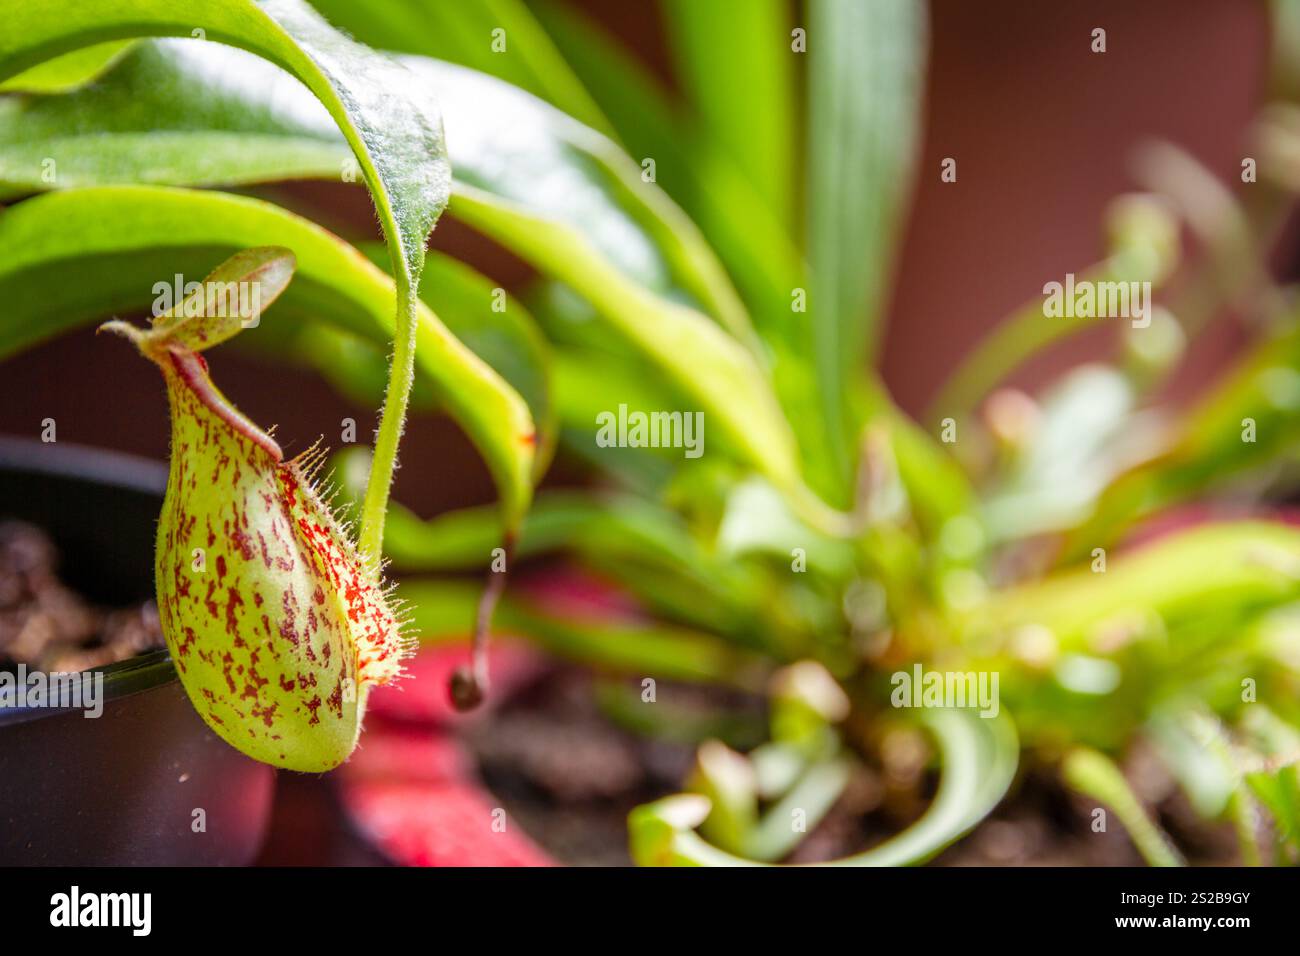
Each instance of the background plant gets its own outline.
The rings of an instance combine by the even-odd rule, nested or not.
[[[974,825],[1003,797],[1023,756],[1112,808],[1153,863],[1177,859],[1110,761],[1139,737],[1153,744],[1205,818],[1235,821],[1245,859],[1294,859],[1300,839],[1295,611],[1300,534],[1282,525],[1248,520],[1185,529],[1131,554],[1117,548],[1143,519],[1190,500],[1284,500],[1293,479],[1298,341],[1294,310],[1260,263],[1294,188],[1294,121],[1285,69],[1296,13],[1277,4],[1277,106],[1260,118],[1261,180],[1244,208],[1172,146],[1144,156],[1152,192],[1115,201],[1107,256],[1087,276],[1163,283],[1187,275],[1148,329],[1126,332],[1120,361],[1078,369],[1036,400],[994,389],[1022,360],[1087,323],[1045,320],[1038,299],[1008,318],[953,376],[924,424],[902,416],[867,365],[873,354],[915,154],[926,46],[923,10],[913,3],[666,3],[665,14],[687,101],[672,102],[623,50],[565,7],[510,2],[315,4],[337,26],[402,60],[381,68],[293,3],[210,2],[181,13],[139,0],[27,11],[13,3],[16,28],[0,46],[0,74],[14,94],[0,101],[0,190],[13,203],[0,217],[0,356],[111,312],[143,308],[157,275],[202,274],[237,249],[275,244],[294,250],[299,272],[262,329],[236,342],[309,362],[350,394],[387,399],[374,461],[343,461],[337,473],[360,497],[362,546],[390,557],[419,631],[430,639],[464,633],[480,595],[444,573],[489,566],[493,549],[517,531],[521,557],[563,550],[620,582],[654,612],[654,624],[575,624],[506,593],[500,623],[607,675],[722,683],[768,696],[771,739],[746,754],[703,745],[689,795],[642,808],[631,820],[633,854],[644,863],[779,861],[800,836],[785,825],[791,807],[807,810],[809,830],[840,794],[848,761],[869,757],[874,730],[909,722],[887,706],[890,673],[913,663],[1001,674],[1004,718],[989,722],[962,710],[926,713],[942,781],[929,812],[898,837],[847,863],[923,861]],[[491,467],[501,504],[422,520],[385,499],[411,375],[417,404],[439,403],[459,422]],[[359,174],[374,198],[388,247],[364,258],[297,211],[212,188]],[[1189,409],[1165,408],[1158,392],[1190,334],[1228,304],[1252,315],[1259,343]],[[494,280],[436,254],[421,266],[425,238],[445,199],[441,141],[430,112],[436,94],[445,127],[451,213],[533,266],[538,279],[493,312]],[[697,462],[661,450],[596,448],[595,415],[624,403],[635,408],[704,410],[710,452]],[[532,493],[556,447],[590,465],[590,490]],[[1183,225],[1201,241],[1200,259],[1184,263],[1176,236]],[[626,716],[628,685],[610,684],[609,707]],[[424,132],[405,146],[381,135],[392,128]],[[399,115],[366,115],[368,103],[389,104]],[[75,261],[79,283],[52,282]],[[665,733],[662,708],[643,728]],[[947,419],[960,440],[939,441]]]

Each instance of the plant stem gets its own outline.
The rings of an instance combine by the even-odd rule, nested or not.
[[[1134,845],[1150,866],[1173,867],[1185,865],[1180,855],[1163,831],[1149,815],[1117,766],[1105,754],[1087,747],[1079,746],[1070,751],[1062,762],[1062,774],[1069,787],[1109,806],[1126,829]]]
[[[412,278],[406,268],[396,270],[398,310],[395,323],[393,356],[366,489],[362,505],[359,544],[361,559],[378,563],[381,558],[385,519],[396,463],[397,450],[402,435],[414,374],[417,309]]]
[[[454,673],[451,685],[452,701],[457,710],[464,712],[474,709],[481,703],[487,692],[490,678],[487,653],[493,614],[504,589],[508,570],[513,561],[515,538],[513,533],[507,533],[503,543],[504,565],[499,571],[494,565],[489,569],[487,582],[477,604],[471,644],[471,659],[469,665]]]

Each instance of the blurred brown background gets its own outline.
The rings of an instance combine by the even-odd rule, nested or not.
[[[886,382],[905,408],[917,415],[956,362],[999,318],[1040,291],[1045,280],[1083,269],[1102,253],[1101,216],[1109,199],[1134,187],[1128,164],[1134,145],[1160,137],[1183,146],[1224,179],[1236,178],[1244,147],[1244,129],[1263,92],[1269,39],[1263,3],[1210,0],[1167,0],[1047,3],[1030,0],[990,3],[940,0],[932,5],[932,41],[926,127],[916,198],[907,229],[882,360]],[[161,380],[123,344],[83,329],[0,365],[0,433],[37,436],[42,418],[56,418],[59,440],[108,447],[161,459],[166,454],[168,430]],[[375,424],[375,410],[352,407],[310,374],[258,363],[226,348],[217,358],[216,379],[246,413],[263,425],[278,423],[277,436],[292,455],[320,436],[336,446],[340,419],[354,416],[361,436]],[[411,422],[395,494],[424,514],[492,498],[488,475],[466,440],[447,421],[424,418]],[[579,6],[637,51],[671,84],[655,5],[581,0]],[[467,230],[446,218],[434,234],[435,247],[473,251],[466,257],[508,285],[527,274]],[[331,205],[338,223],[366,230],[374,222],[361,189],[313,184],[290,191]],[[1105,350],[1107,329],[1096,337],[1072,340],[1021,375],[1021,381],[1036,382],[1048,368]],[[1196,346],[1205,362],[1232,344],[1231,328],[1203,337]],[[958,182],[940,183],[940,160],[948,155],[958,160]],[[1107,53],[1090,53],[1090,31],[1099,25],[1107,30]]]

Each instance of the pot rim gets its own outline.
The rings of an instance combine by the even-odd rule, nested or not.
[[[0,471],[23,471],[78,479],[91,483],[163,497],[169,470],[164,463],[130,454],[71,443],[45,443],[32,439],[0,435]],[[103,675],[103,703],[160,687],[179,679],[168,650],[160,649],[79,673]],[[0,707],[0,727],[77,711],[81,708],[53,707],[34,708]]]
[[[136,492],[164,495],[168,470],[167,464],[150,459],[121,452],[67,442],[47,443],[28,438],[0,435],[0,469],[33,472],[75,478]]]

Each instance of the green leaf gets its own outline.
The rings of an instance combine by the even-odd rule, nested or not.
[[[641,183],[634,166],[611,143],[538,102],[490,78],[457,67],[411,59],[412,69],[443,89],[442,101],[457,134],[453,139],[458,175],[457,214],[585,295],[617,331],[673,378],[747,458],[786,490],[798,486],[799,472],[793,437],[752,354],[699,312],[668,299],[678,278],[735,332],[747,338],[748,321],[726,279],[684,217],[652,185]],[[275,75],[246,62],[241,70],[247,82],[241,101],[254,89],[292,107],[294,138],[322,130],[305,105],[295,105]],[[95,107],[99,89],[85,93],[86,102],[74,112],[112,126],[114,113]],[[93,137],[86,135],[81,149],[86,175],[106,175],[92,159]],[[180,49],[165,65],[184,70],[190,55]]]
[[[435,60],[407,57],[402,61],[437,88],[448,128],[456,131],[450,142],[456,178],[457,215],[464,219],[470,198],[509,207],[510,211],[568,230],[624,275],[661,294],[696,302],[742,341],[752,338],[749,318],[718,261],[693,224],[654,183],[643,180],[641,168],[609,140],[523,92],[486,75]]]
[[[1287,766],[1273,773],[1253,773],[1247,775],[1247,782],[1253,794],[1269,811],[1279,831],[1278,838],[1279,843],[1290,846],[1294,853],[1300,846],[1300,776],[1295,766]]]
[[[234,347],[269,364],[296,364],[307,370],[317,372],[331,384],[340,395],[361,408],[373,406],[382,396],[387,383],[389,367],[389,351],[386,343],[359,336],[335,326],[314,322],[293,326],[274,322],[265,326],[261,335],[236,339]],[[437,413],[442,407],[423,372],[418,370],[410,398],[410,412],[415,413]],[[367,468],[361,478],[363,487],[368,478],[370,457],[367,449]]]
[[[331,119],[301,86],[282,72],[241,51],[191,40],[141,42],[99,83],[66,95],[0,98],[0,196],[108,184],[235,185],[298,178],[339,179],[355,160]],[[259,72],[293,92],[284,97],[258,83]],[[251,64],[256,71],[250,81],[245,66]]]
[[[976,825],[1001,801],[1014,777],[1019,759],[1019,746],[1013,722],[1005,715],[989,720],[966,710],[939,710],[929,711],[923,719],[939,744],[942,775],[936,798],[921,819],[901,833],[866,852],[820,865],[839,866],[897,866],[925,862]],[[708,812],[708,800],[691,794],[694,800],[672,797],[636,808],[629,816],[630,849],[638,865],[732,866],[757,865],[752,861],[728,854],[704,841],[693,830]]]
[[[1127,830],[1135,845],[1149,865],[1164,867],[1182,866],[1184,862],[1177,850],[1159,827],[1148,815],[1121,772],[1109,758],[1100,752],[1084,747],[1076,747],[1067,754],[1062,765],[1062,774],[1066,782],[1074,789],[1107,805],[1115,813]]]
[[[1212,819],[1225,816],[1232,822],[1244,865],[1258,866],[1261,862],[1259,842],[1259,806],[1242,772],[1243,759],[1220,720],[1201,703],[1190,701],[1157,711],[1149,725],[1151,737],[1163,761],[1177,779],[1193,807],[1203,818]]]
[[[111,41],[82,48],[39,64],[0,83],[0,92],[59,93],[70,91],[92,81],[118,61],[131,46],[133,41]]]
[[[743,846],[744,854],[753,859],[767,862],[778,860],[788,855],[826,816],[847,787],[851,772],[847,761],[839,758],[816,763],[807,768],[795,785],[768,809],[748,837]],[[808,829],[796,831],[791,824],[796,809],[801,812]]]
[[[522,559],[565,551],[602,577],[615,581],[664,618],[730,637],[738,642],[768,649],[779,656],[796,656],[810,629],[778,575],[728,560],[706,549],[676,514],[643,498],[621,494],[552,490],[539,492],[521,527],[514,555]],[[405,572],[485,570],[502,538],[501,514],[486,506],[453,510],[425,521],[397,502],[391,503],[384,551],[393,568]],[[368,467],[366,451],[357,449],[337,455],[331,471],[342,478],[342,496],[358,496]]]
[[[635,556],[642,560],[687,569],[699,558],[705,575],[721,569],[703,553],[674,515],[636,497],[619,495],[593,497],[590,493],[551,491],[541,494],[521,530],[517,554],[524,558],[568,548],[595,557]],[[491,508],[477,507],[453,510],[426,521],[395,504],[393,538],[386,551],[395,568],[406,571],[469,570],[486,567],[493,547],[500,541],[500,518]]]
[[[1254,703],[1246,710],[1241,723],[1250,743],[1250,752],[1258,755],[1258,764],[1246,774],[1246,782],[1254,794],[1273,816],[1279,848],[1289,846],[1294,854],[1300,850],[1300,731],[1285,721],[1263,704]]]
[[[423,297],[452,333],[500,374],[527,403],[537,434],[533,476],[539,481],[553,454],[557,437],[556,414],[549,375],[549,350],[534,322],[522,305],[488,279],[466,265],[444,256],[431,256],[426,266]],[[496,309],[497,293],[501,293],[501,310]]]
[[[703,3],[686,0],[668,0],[665,18],[679,75],[703,127],[708,129],[722,151],[741,168],[779,223],[789,224],[793,213],[796,112],[793,100],[795,53],[791,50],[790,10],[785,0],[713,0]]]
[[[652,363],[632,348],[622,336],[600,317],[591,304],[568,286],[546,277],[535,282],[526,297],[553,348],[553,376],[556,405],[567,451],[618,481],[620,485],[656,499],[667,493],[669,483],[680,479],[683,474],[711,467],[703,460],[693,462],[684,458],[681,449],[645,447],[601,447],[596,440],[604,414],[624,404],[630,413],[690,407],[690,400],[660,374]],[[710,455],[708,462],[718,462],[720,456],[734,462],[738,455],[716,431],[709,432],[710,449],[723,452],[722,456]]]
[[[1050,346],[1082,330],[1108,320],[1106,316],[1076,314],[1048,316],[1045,293],[1030,299],[988,333],[949,376],[931,406],[930,418],[933,423],[949,416],[960,422],[995,385],[1024,362]],[[1109,255],[1082,273],[1074,285],[1078,288],[1115,283],[1149,282],[1155,289],[1171,274],[1179,255],[1178,224],[1162,201],[1141,195],[1119,197],[1107,210]],[[1130,331],[1139,335],[1160,334],[1155,328],[1133,328],[1130,322]]]
[[[942,777],[934,802],[920,820],[901,834],[865,854],[858,865],[904,865],[924,862],[971,829],[993,810],[1009,789],[1019,764],[1019,745],[1013,720],[1005,714],[992,718],[984,718],[969,710],[937,710],[928,714],[923,721],[939,744]]]
[[[298,261],[297,277],[278,302],[274,321],[328,321],[375,342],[386,343],[393,329],[393,282],[354,249],[312,223],[262,201],[222,194],[155,187],[107,187],[53,193],[28,200],[0,214],[0,301],[6,302],[6,321],[0,325],[0,358],[109,313],[145,309],[158,293],[154,283],[174,273],[200,275],[234,252],[262,244],[292,248]],[[503,514],[508,526],[519,521],[531,496],[533,426],[525,403],[497,374],[447,331],[431,310],[417,306],[418,369],[432,383],[488,463],[500,489]],[[73,269],[78,280],[66,280]]]
[[[710,840],[729,852],[739,852],[749,839],[758,820],[758,796],[754,771],[747,758],[718,741],[705,741],[698,749],[695,766],[687,780],[688,788],[710,799],[711,811],[700,827]]]
[[[594,24],[568,7],[542,3],[537,12],[580,77],[586,82],[633,156],[655,158],[659,184],[690,213],[739,284],[770,357],[770,376],[787,419],[804,423],[797,436],[806,479],[812,488],[841,507],[849,505],[848,479],[831,464],[803,314],[792,313],[792,295],[807,286],[802,252],[791,239],[792,149],[795,112],[790,101],[794,57],[783,5],[761,0],[755,3],[676,3],[667,22],[679,41],[678,54],[699,110],[694,116],[674,108],[662,86],[636,58]],[[734,101],[749,104],[744,110],[732,107]]]
[[[564,5],[542,3],[536,11],[580,77],[584,79],[634,157],[655,157],[659,184],[688,210],[739,283],[770,357],[770,378],[788,420],[802,423],[797,436],[806,479],[812,488],[841,507],[849,505],[848,476],[834,474],[822,425],[816,373],[807,341],[805,315],[791,312],[794,290],[807,290],[802,253],[790,238],[789,223],[783,222],[723,144],[712,138],[712,128],[675,109],[660,83],[633,56],[597,26]],[[717,45],[724,56],[732,43]]]
[[[1234,765],[1230,749],[1222,739],[1222,733],[1215,718],[1204,707],[1190,703],[1182,706],[1161,708],[1148,723],[1149,736],[1164,764],[1179,782],[1196,812],[1206,819],[1214,819],[1220,816],[1228,806],[1241,781],[1241,774]]]
[[[873,398],[876,410],[869,420],[879,420],[888,430],[900,477],[907,491],[912,513],[922,528],[932,537],[939,535],[947,521],[956,516],[971,514],[975,509],[975,493],[964,471],[934,438],[894,405],[883,393]]]
[[[7,76],[43,59],[82,47],[104,37],[190,36],[198,29],[208,38],[246,49],[290,72],[303,82],[327,109],[354,150],[370,185],[384,226],[394,241],[404,270],[417,274],[425,238],[449,196],[449,177],[439,117],[428,97],[396,92],[412,90],[412,79],[398,66],[337,34],[298,0],[267,0],[259,5],[243,0],[197,0],[181,12],[162,0],[88,0],[69,9],[53,10],[28,7],[14,13],[8,42],[0,44],[0,76]],[[381,97],[371,95],[376,89],[385,91]]]
[[[691,149],[681,140],[686,118],[679,115],[662,85],[636,57],[603,29],[568,4],[543,2],[535,5],[534,14],[546,29],[556,47],[612,124],[613,133],[633,156],[639,159],[653,155],[664,174],[663,187],[681,202],[687,201],[681,190],[689,181]]]
[[[821,404],[834,461],[842,475],[850,468],[850,443],[856,438],[846,402],[847,384],[860,378],[863,364],[870,360],[885,304],[917,148],[927,34],[925,7],[910,0],[882,0],[872,3],[846,3],[835,0],[810,0],[808,11],[809,260],[812,280],[808,303]]]
[[[805,550],[809,559],[809,571],[846,581],[854,571],[854,549],[851,542],[830,537],[811,529],[793,514],[784,500],[771,485],[760,478],[750,478],[731,487],[717,531],[717,549],[721,555],[731,559],[752,554],[766,554],[779,560],[783,566],[788,566],[794,549]]]
[[[435,100],[405,69],[338,34],[299,0],[194,0],[181,8],[167,0],[86,0],[70,6],[17,5],[8,12],[8,29],[0,45],[0,78],[6,78],[52,57],[107,40],[155,36],[192,36],[197,29],[207,39],[239,47],[270,61],[298,78],[328,110],[354,152],[373,195],[382,226],[391,243],[399,287],[414,290],[422,264],[425,240],[450,196],[450,174]]]
[[[543,3],[535,11],[576,72],[585,81],[632,157],[656,159],[659,185],[687,210],[735,277],[769,345],[789,332],[791,290],[803,285],[802,254],[791,239],[789,224],[781,221],[760,192],[721,145],[711,138],[711,130],[675,109],[664,89],[632,53],[621,48],[612,37],[567,6]]]
[[[1130,523],[1165,507],[1191,500],[1211,489],[1230,487],[1232,483],[1295,459],[1300,442],[1300,324],[1293,320],[1270,334],[1244,357],[1179,420],[1166,448],[1156,459],[1121,476],[1100,495],[1089,521],[1073,532],[1069,555],[1115,540]],[[1245,440],[1250,427],[1253,440]]]
[[[550,490],[540,493],[520,531],[516,555],[525,558],[567,549],[601,562],[633,557],[645,564],[671,568],[717,586],[719,593],[727,586],[738,586],[741,577],[735,568],[704,551],[676,514],[634,495]],[[500,515],[492,508],[480,506],[452,510],[425,521],[395,502],[385,552],[395,568],[402,571],[465,571],[486,568],[501,537]],[[364,471],[364,450],[356,449],[338,455],[334,470],[345,477],[341,491],[346,495],[360,494],[360,486],[352,476]]]
[[[314,6],[336,25],[360,41],[377,48],[426,56],[455,63],[488,73],[544,99],[593,128],[605,130],[608,125],[593,100],[525,4],[519,0],[479,0],[461,3],[438,0],[370,0],[362,5],[350,0],[312,0]]]
[[[485,232],[550,275],[565,282],[588,298],[606,320],[650,359],[686,395],[699,402],[710,426],[714,421],[750,463],[787,491],[801,486],[794,437],[759,366],[749,352],[699,312],[660,297],[630,279],[598,254],[578,231],[482,193],[466,190],[458,194],[454,215]]]
[[[411,58],[412,69],[442,89],[442,102],[457,133],[453,140],[458,177],[457,214],[587,296],[617,331],[670,375],[750,460],[786,489],[798,485],[798,465],[792,435],[753,355],[698,311],[669,299],[679,279],[687,292],[698,296],[734,333],[748,337],[748,319],[720,269],[688,222],[651,184],[641,183],[633,164],[609,142],[539,102],[492,79],[461,68]],[[246,81],[237,102],[259,93],[283,105],[293,118],[286,126],[296,140],[321,134],[321,125],[273,73],[245,61],[240,70]],[[82,168],[86,176],[122,175],[93,161],[93,136],[81,136]],[[73,113],[78,117],[97,116],[101,125],[114,126],[113,112],[96,108],[99,84]],[[192,55],[180,49],[162,65],[185,71]],[[184,182],[190,174],[182,168],[173,173]],[[155,177],[134,168],[125,175]]]
[[[971,613],[964,626],[969,629],[969,639],[1008,640],[1017,629],[1030,625],[1047,629],[1054,636],[1062,653],[1089,651],[1089,638],[1105,625],[1136,614],[1156,614],[1168,631],[1209,621],[1221,621],[1225,627],[1300,597],[1300,529],[1263,522],[1227,522],[1201,525],[1169,535],[1130,554],[1111,558],[1104,573],[1093,573],[1089,568],[1058,574],[1039,582],[1001,590]]]
[[[1078,367],[1056,383],[1040,401],[1038,421],[1027,445],[983,503],[987,524],[995,539],[1004,540],[1073,527],[1088,516],[1097,498],[1112,479],[1147,449],[1135,449],[1133,445],[1149,435],[1131,416],[1136,399],[1128,378],[1108,366],[1090,365]]]

